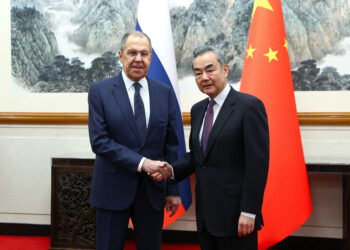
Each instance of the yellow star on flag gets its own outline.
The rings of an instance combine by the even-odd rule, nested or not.
[[[285,43],[284,44],[283,46],[287,49],[288,52],[288,44],[286,38],[284,38]]]
[[[251,44],[248,50],[247,48],[247,58],[251,57],[252,59],[253,57],[253,52],[257,49],[253,48],[252,48]]]
[[[269,63],[273,60],[274,60],[278,61],[278,57],[277,59],[276,54],[278,53],[277,49],[276,51],[274,51],[270,48],[269,47],[269,52],[263,55],[269,58]]]
[[[255,0],[253,9],[252,18],[250,19],[253,19],[256,9],[259,7],[267,9],[273,12],[274,11],[271,5],[268,0]]]

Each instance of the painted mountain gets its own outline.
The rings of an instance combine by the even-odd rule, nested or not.
[[[135,28],[137,0],[11,0],[11,27],[12,83],[22,92],[87,92],[92,82],[113,76],[119,73],[121,69],[117,53],[122,34]],[[310,90],[314,91],[331,90],[350,90],[350,68],[346,62],[350,62],[350,0],[282,0],[293,79],[295,90]],[[192,3],[187,7],[172,8],[170,12],[174,39],[177,64],[181,89],[181,80],[191,75],[192,52],[195,47],[204,44],[213,44],[223,51],[230,66],[229,82],[233,83],[240,81],[253,4],[255,0],[188,0]]]

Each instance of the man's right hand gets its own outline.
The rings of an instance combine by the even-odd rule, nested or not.
[[[165,180],[169,179],[173,174],[172,167],[167,162],[163,162],[166,163],[156,172],[151,174],[151,176],[154,180],[158,181]]]
[[[166,165],[166,162],[157,161],[151,160],[146,158],[143,163],[141,170],[146,172],[149,176],[150,175],[159,171],[162,166]]]

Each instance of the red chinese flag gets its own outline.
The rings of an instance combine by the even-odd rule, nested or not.
[[[262,100],[265,105],[268,117],[270,136],[270,160],[269,171],[262,210],[264,222],[264,226],[258,235],[259,249],[266,249],[285,238],[292,233],[305,222],[311,213],[312,208],[309,187],[300,134],[297,114],[286,38],[285,33],[281,2],[280,0],[255,0],[241,82],[241,91],[251,94]]]

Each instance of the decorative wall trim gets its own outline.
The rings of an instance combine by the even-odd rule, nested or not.
[[[45,113],[15,112],[0,112],[0,124],[31,124],[54,125],[86,125],[88,122],[88,113]]]
[[[184,126],[185,125],[190,125],[191,121],[191,116],[190,112],[182,112],[182,117]]]
[[[350,125],[350,112],[300,112],[299,114],[298,112],[299,121],[300,125],[306,125],[304,126],[311,125],[328,125],[341,126],[345,126]]]
[[[88,113],[49,113],[33,112],[35,113],[27,112],[0,112],[0,124],[31,124],[54,125],[86,125],[88,121]],[[299,121],[300,125],[311,126],[315,125],[334,126],[346,126],[350,125],[350,112],[298,112]],[[191,120],[189,112],[183,112],[182,115],[184,125],[189,125]]]

